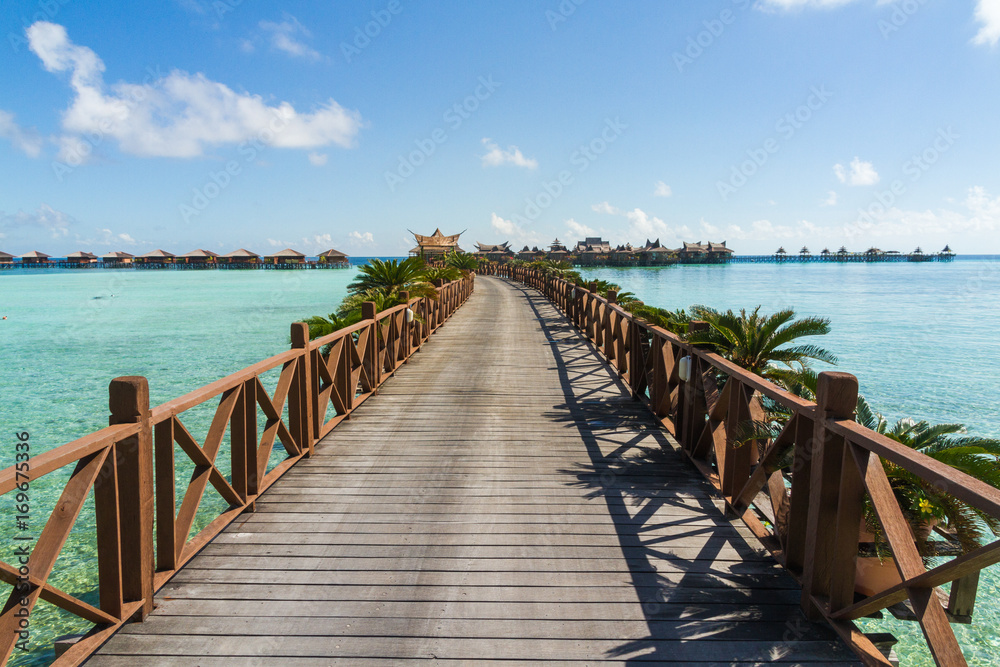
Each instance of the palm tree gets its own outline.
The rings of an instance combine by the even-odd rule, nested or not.
[[[373,259],[359,268],[359,274],[347,287],[349,294],[370,293],[380,293],[387,297],[394,297],[400,291],[409,291],[411,297],[422,296],[436,298],[436,292],[425,277],[426,268],[422,259],[418,257],[412,257],[402,261]]]
[[[741,309],[738,315],[731,310],[723,312],[703,306],[692,306],[693,317],[708,323],[709,329],[687,333],[686,339],[691,343],[708,347],[739,366],[768,379],[780,379],[787,374],[785,369],[804,370],[812,359],[836,365],[837,357],[820,346],[802,344],[792,345],[797,339],[807,336],[826,335],[830,330],[830,322],[827,318],[810,317],[795,319],[794,309],[786,309],[770,315],[761,314],[759,306],[751,312]],[[787,368],[782,368],[775,363],[782,364]]]
[[[442,280],[448,282],[460,279],[464,273],[460,269],[450,266],[444,266],[426,267],[423,272],[423,276],[426,281]]]
[[[451,252],[446,255],[444,261],[445,266],[452,267],[464,272],[469,272],[477,270],[479,263],[478,258],[471,254],[465,253]]]
[[[969,436],[962,424],[935,424],[904,417],[891,425],[882,415],[874,411],[863,397],[859,397],[856,418],[860,424],[918,452],[933,458],[992,486],[1000,488],[1000,439]],[[948,494],[946,489],[936,486],[895,464],[882,458],[883,466],[901,509],[913,527],[920,552],[927,557],[936,554],[928,538],[930,520],[940,520],[947,531],[953,534],[965,554],[985,544],[988,531],[995,535],[1000,534],[1000,520],[967,504]],[[884,543],[884,536],[870,501],[866,507],[865,516],[867,527],[876,537],[876,544]]]
[[[644,304],[636,300],[625,303],[625,308],[638,317],[675,334],[682,335],[687,333],[691,318],[682,308],[672,311]]]

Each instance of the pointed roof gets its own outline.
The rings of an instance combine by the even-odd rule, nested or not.
[[[509,247],[510,242],[508,241],[501,244],[485,244],[476,242],[477,252],[483,253],[492,252],[512,252]]]
[[[941,251],[944,253],[952,253],[953,251],[951,250],[949,245],[946,245],[944,249]]]
[[[824,248],[821,252],[822,255],[830,254],[830,250],[828,248]]]
[[[845,246],[841,246],[837,252],[839,253],[837,254],[846,254],[849,252],[848,251]]]
[[[327,258],[334,257],[338,258],[342,257],[346,259],[348,257],[346,254],[334,249],[329,249],[318,256]]]
[[[276,253],[265,256],[271,258],[303,258],[306,256],[304,254],[295,250],[290,248],[287,248]]]
[[[197,249],[179,256],[185,258],[210,258],[219,257],[218,253],[201,249]]]
[[[141,258],[161,259],[164,258],[173,258],[176,256],[161,249],[158,249],[139,256]]]
[[[113,251],[101,256],[101,258],[107,260],[109,259],[114,260],[129,259],[134,257],[133,255],[125,252],[119,251]]]
[[[32,251],[20,256],[23,259],[47,259],[51,256],[45,254],[38,251]]]
[[[222,255],[223,258],[240,259],[259,258],[260,256],[252,252],[242,248],[236,250],[229,253]]]
[[[92,253],[87,252],[83,251],[77,251],[66,256],[67,259],[96,259],[97,257]]]
[[[457,244],[459,236],[465,231],[450,235],[443,235],[439,228],[436,228],[434,233],[429,236],[417,234],[411,231],[419,245],[450,245]]]
[[[799,250],[800,254],[811,254],[809,249],[805,246],[804,245],[800,251]]]
[[[1,251],[0,252],[0,261],[8,261],[13,259],[14,255]]]

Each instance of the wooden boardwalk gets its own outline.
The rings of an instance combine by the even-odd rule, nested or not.
[[[156,597],[157,608],[144,623],[127,625],[87,662],[91,665],[384,665],[429,661],[435,664],[511,665],[520,662],[730,664],[781,663],[854,664],[855,658],[827,627],[806,622],[799,609],[799,589],[743,528],[724,519],[702,475],[682,460],[642,406],[631,399],[593,349],[540,294],[498,279],[479,277],[474,294],[430,343],[318,447],[315,456],[298,464],[265,494],[254,513],[241,517],[194,558]]]

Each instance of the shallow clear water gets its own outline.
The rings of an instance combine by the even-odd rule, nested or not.
[[[14,431],[30,431],[33,455],[75,439],[107,424],[107,384],[116,375],[143,375],[149,379],[152,404],[162,403],[288,348],[290,322],[309,315],[329,313],[338,305],[355,271],[195,271],[30,270],[0,271],[0,352],[0,468],[14,463]],[[719,308],[763,306],[768,311],[792,305],[799,314],[830,317],[834,331],[821,342],[840,357],[839,368],[858,375],[862,391],[875,407],[892,419],[904,416],[966,423],[975,434],[1000,436],[1000,337],[1000,261],[961,260],[951,263],[845,265],[814,264],[690,266],[655,269],[600,269],[588,274],[620,284],[650,304],[672,309],[700,303]],[[982,578],[975,626],[955,626],[973,665],[1000,664],[1000,641],[991,629],[1000,626],[1000,577],[993,571]],[[93,580],[92,506],[87,505],[57,567],[59,574],[53,582],[96,603],[89,582]],[[16,664],[47,663],[52,657],[46,648],[59,626],[61,634],[74,628],[56,623],[65,617],[41,602],[32,618],[32,654],[15,654]],[[880,626],[903,639],[897,649],[906,664],[933,664],[923,651],[918,624],[893,622]],[[62,478],[54,474],[32,486],[32,527],[36,535],[60,491]],[[0,500],[0,558],[12,562],[12,498]],[[184,419],[200,440],[211,414],[205,411]],[[204,517],[217,507],[208,501]]]
[[[831,320],[832,334],[807,341],[820,344],[840,357],[837,369],[857,375],[861,391],[875,408],[891,420],[909,416],[935,423],[964,423],[975,436],[1000,437],[1000,258],[959,259],[950,263],[800,264],[748,264],[588,270],[584,275],[618,284],[650,305],[671,309],[699,304],[721,309],[752,308],[761,304],[765,313],[792,306],[798,315],[824,316]],[[1000,567],[993,567],[981,577],[974,625],[953,625],[971,665],[1000,665]],[[895,648],[904,665],[933,665],[917,623],[897,621],[891,617],[884,621],[864,620],[864,631],[889,631],[901,639]]]

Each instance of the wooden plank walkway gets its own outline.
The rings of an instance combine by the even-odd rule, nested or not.
[[[224,531],[157,595],[157,609],[144,623],[128,625],[91,659],[89,665],[384,665],[429,661],[435,664],[598,663],[756,664],[765,663],[855,664],[855,659],[828,627],[807,623],[798,608],[799,589],[741,527],[722,518],[708,484],[675,453],[670,442],[563,317],[539,293],[493,278],[479,277],[471,300],[379,392],[264,495],[257,508]]]

